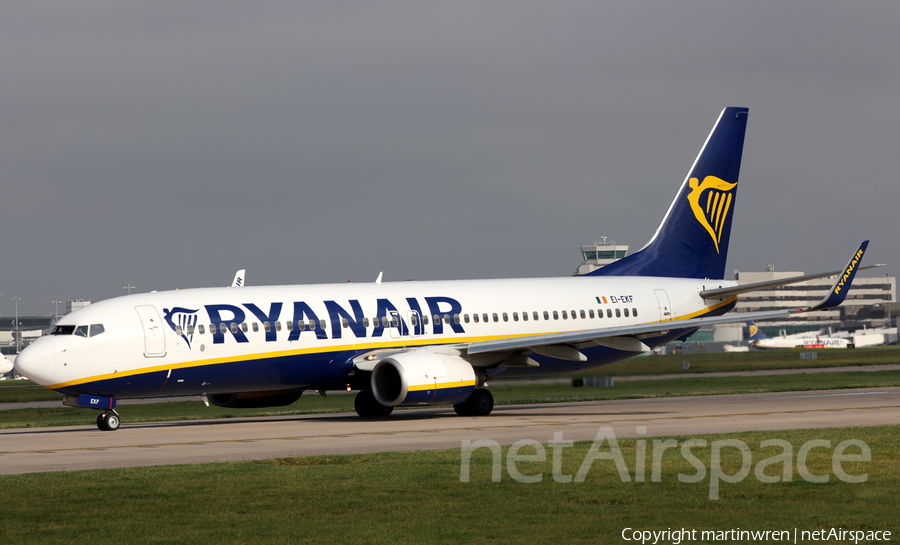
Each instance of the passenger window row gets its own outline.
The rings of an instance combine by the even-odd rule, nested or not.
[[[604,309],[597,309],[596,314],[594,308],[587,311],[583,310],[542,311],[544,312],[531,311],[530,316],[533,321],[539,321],[542,316],[544,321],[549,321],[552,315],[553,320],[581,319],[602,319],[604,315]],[[502,322],[508,322],[510,318],[509,313],[504,312],[499,315],[493,312],[489,317],[488,313],[472,314],[472,322],[477,323],[482,322],[486,323],[490,321],[499,322],[502,317]],[[618,317],[638,317],[638,312],[636,308],[605,308],[606,317],[612,318],[614,313]],[[529,321],[529,311],[521,312],[521,321]],[[512,319],[515,323],[520,320],[519,312],[512,312]],[[463,314],[463,323],[470,323],[470,314]],[[454,315],[455,323],[459,323],[459,315]],[[448,315],[444,315],[446,321]]]

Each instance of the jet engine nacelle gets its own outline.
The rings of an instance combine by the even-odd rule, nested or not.
[[[258,408],[277,407],[289,405],[296,401],[301,397],[302,391],[276,391],[272,392],[262,392],[207,395],[209,402],[219,407],[234,408]]]
[[[372,393],[379,403],[388,407],[403,406],[436,405],[456,404],[469,398],[480,382],[473,367],[467,362],[459,357],[431,353],[409,352],[394,355],[381,360],[373,369],[371,377],[371,385]]]

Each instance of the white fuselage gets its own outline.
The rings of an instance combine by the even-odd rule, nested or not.
[[[562,278],[305,285],[260,287],[191,289],[132,295],[99,302],[61,318],[54,334],[39,339],[23,352],[17,365],[20,372],[38,383],[63,392],[113,396],[119,398],[263,391],[294,388],[339,389],[353,382],[355,358],[373,351],[455,345],[487,340],[656,322],[723,313],[735,299],[711,302],[697,295],[711,286],[730,286],[734,282],[652,277],[573,277]],[[583,349],[587,362],[532,355],[540,366],[520,367],[485,365],[487,376],[501,378],[566,373],[619,361],[635,354],[600,346]],[[656,346],[684,334],[684,330],[644,341]]]

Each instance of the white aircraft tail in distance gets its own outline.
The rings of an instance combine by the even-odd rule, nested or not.
[[[557,278],[398,282],[348,283],[187,289],[141,294],[99,302],[63,317],[49,335],[37,340],[20,354],[17,366],[23,375],[64,395],[65,404],[99,409],[98,428],[118,429],[117,399],[200,395],[215,405],[238,408],[282,406],[295,402],[304,390],[359,390],[354,404],[360,417],[386,416],[397,406],[453,405],[459,415],[488,415],[494,399],[485,385],[488,379],[552,376],[586,370],[627,359],[677,339],[685,339],[701,326],[789,316],[790,310],[727,315],[741,293],[760,289],[761,285],[740,286],[724,278],[748,112],[747,108],[724,108],[650,241],[639,251],[586,276]],[[830,308],[843,302],[867,245],[864,241],[841,273],[831,293],[819,304],[792,312]],[[781,285],[812,278],[807,276],[779,281]]]

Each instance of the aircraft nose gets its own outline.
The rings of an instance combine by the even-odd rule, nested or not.
[[[52,384],[56,365],[56,350],[52,339],[44,337],[38,340],[24,349],[16,358],[14,362],[14,367],[18,373],[39,384],[44,385]]]

